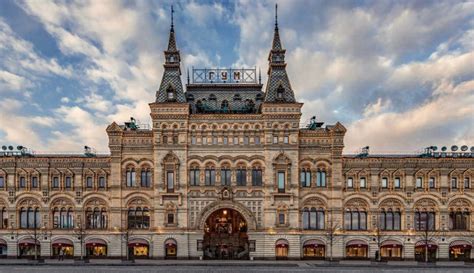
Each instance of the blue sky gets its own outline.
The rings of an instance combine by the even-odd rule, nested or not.
[[[105,1],[0,1],[0,144],[26,145],[38,152],[49,151],[80,152],[85,144],[94,147],[99,151],[107,152],[106,126],[113,121],[121,123],[133,115],[143,123],[150,123],[148,103],[153,101],[162,75],[163,52],[167,43],[170,19],[170,5],[174,3],[177,40],[183,59],[182,70],[193,67],[260,67],[266,81],[267,59],[272,37],[275,1]],[[474,145],[474,1],[297,1],[279,1],[279,22],[283,45],[287,50],[287,70],[298,100],[304,103],[302,123],[313,115],[330,124],[340,121],[348,128],[345,153],[353,152],[368,144],[375,153],[414,152],[431,145]]]

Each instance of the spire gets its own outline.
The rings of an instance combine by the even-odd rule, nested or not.
[[[273,41],[272,45],[272,49],[277,50],[281,50],[282,48],[282,46],[279,33],[278,22],[278,4],[275,4],[275,24]]]
[[[166,51],[164,51],[165,59],[164,69],[163,76],[159,89],[156,93],[156,102],[164,103],[169,102],[187,102],[184,95],[183,86],[181,81],[180,58],[180,53],[177,48],[175,35],[174,24],[174,10],[172,5],[171,7],[171,24],[169,36],[169,40],[168,47]]]
[[[271,49],[269,55],[268,59],[269,63],[268,76],[264,102],[290,103],[295,102],[294,92],[293,92],[286,70],[285,56],[286,50],[282,46],[280,39],[278,24],[278,14],[277,16],[278,7],[279,6],[275,5],[275,24],[274,35]]]
[[[177,51],[176,38],[175,39],[174,22],[174,10],[172,5],[171,8],[171,25],[170,30],[168,47],[168,51]]]

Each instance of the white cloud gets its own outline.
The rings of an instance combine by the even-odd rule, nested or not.
[[[32,84],[30,81],[23,77],[9,72],[0,70],[0,92],[10,90],[19,90],[27,88],[32,86]]]

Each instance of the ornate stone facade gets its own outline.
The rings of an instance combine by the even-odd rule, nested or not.
[[[216,107],[200,111],[194,98],[185,93],[180,78],[180,55],[176,45],[174,28],[170,29],[170,46],[165,52],[165,72],[154,102],[150,104],[153,129],[139,129],[133,122],[122,126],[114,122],[107,127],[110,155],[45,155],[0,157],[0,207],[2,222],[0,230],[0,253],[11,257],[34,255],[30,245],[38,244],[40,256],[52,256],[62,247],[71,255],[122,257],[128,255],[153,258],[300,258],[368,259],[380,252],[384,259],[415,259],[426,249],[438,259],[470,258],[473,230],[471,212],[473,200],[474,157],[438,157],[374,155],[351,156],[342,154],[346,129],[340,123],[324,126],[314,122],[307,128],[300,128],[301,103],[296,102],[286,70],[285,55],[276,24],[273,45],[269,55],[269,77],[264,97],[261,84],[189,84],[185,87],[202,100],[202,94],[215,94]],[[222,92],[254,92],[242,94],[254,108],[247,112],[225,107],[242,104],[225,104],[226,96],[219,96]],[[234,218],[223,216],[232,211]]]

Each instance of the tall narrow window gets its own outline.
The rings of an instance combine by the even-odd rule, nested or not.
[[[99,183],[98,187],[102,189],[104,189],[106,186],[106,178],[104,176],[100,176],[102,177],[99,177]]]
[[[360,180],[360,185],[359,183],[360,188],[366,188],[366,179],[365,177],[361,177]]]
[[[231,184],[231,173],[230,169],[224,168],[225,169],[221,169],[221,185],[226,186],[230,186]]]
[[[191,138],[191,144],[194,145],[196,144],[196,136],[193,135]]]
[[[167,171],[167,192],[171,193],[174,192],[174,172],[172,171]]]
[[[239,143],[239,139],[236,135],[233,139],[233,143],[234,145],[238,145]]]
[[[199,169],[197,168],[192,168],[189,172],[190,185],[193,186],[198,186],[199,184]]]
[[[421,188],[423,187],[423,181],[422,177],[417,177],[416,180],[416,188],[420,189]]]
[[[353,188],[353,178],[351,177],[350,176],[347,180],[347,188]]]
[[[211,186],[215,185],[215,169],[211,168],[207,168],[205,171],[205,185],[207,186]]]
[[[326,171],[322,170],[318,170],[317,172],[317,176],[316,185],[318,187],[326,187]]]
[[[52,186],[53,189],[58,189],[59,187],[59,177],[53,177]]]
[[[388,179],[387,177],[383,177],[381,182],[381,186],[384,190],[385,189],[388,187]]]
[[[19,187],[23,189],[24,188],[26,188],[26,178],[22,176],[19,180],[20,180],[19,183]]]
[[[237,169],[237,186],[246,186],[247,182],[247,174],[246,169],[242,168],[238,168],[240,169]]]
[[[285,213],[283,212],[279,212],[278,217],[279,220],[278,221],[279,225],[284,225],[285,223]]]
[[[126,186],[129,187],[135,187],[136,185],[136,173],[134,168],[129,168],[131,169],[127,169],[126,176]]]
[[[302,169],[300,174],[300,178],[301,186],[304,187],[310,187],[311,185],[311,173],[309,169]]]
[[[223,143],[224,145],[228,145],[228,138],[229,137],[225,136],[223,138]]]
[[[68,176],[65,178],[65,188],[68,189],[72,189],[72,177]]]
[[[285,191],[285,172],[279,171],[278,174],[278,192],[280,193],[284,193]]]
[[[401,188],[401,181],[399,177],[395,177],[394,182],[394,188],[397,189]]]
[[[453,189],[457,189],[458,185],[457,184],[457,179],[456,177],[452,177],[451,180],[451,188]]]
[[[284,144],[288,144],[289,142],[289,137],[288,136],[284,136],[284,142],[283,140]]]
[[[4,188],[5,186],[5,181],[3,176],[0,176],[0,188]]]
[[[273,143],[276,144],[278,143],[278,136],[273,136]]]
[[[93,178],[89,176],[89,177],[86,178],[86,188],[91,189],[93,186]]]
[[[465,189],[469,189],[470,187],[470,179],[469,177],[465,177],[464,180],[464,187]]]
[[[207,145],[207,136],[203,136],[205,137],[202,137],[202,143],[203,145]]]
[[[244,144],[244,145],[248,145],[249,143],[249,137],[248,136],[244,136],[243,140]]]
[[[260,137],[259,136],[255,136],[254,139],[254,143],[258,145],[259,143],[260,145]]]
[[[152,174],[150,169],[143,169],[141,172],[141,187],[149,187],[151,186],[151,182]]]
[[[262,186],[262,170],[258,168],[254,168],[252,171],[252,185],[255,186]]]
[[[429,180],[429,188],[433,189],[434,187],[435,189],[436,185],[435,177],[430,177]]]

